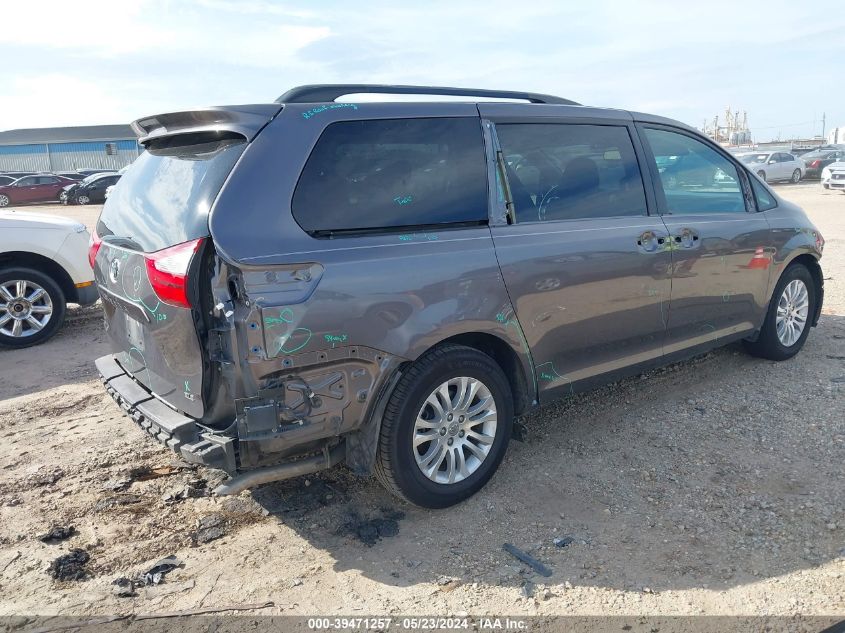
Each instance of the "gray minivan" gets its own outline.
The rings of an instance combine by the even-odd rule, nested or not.
[[[145,150],[112,191],[97,224],[90,255],[114,352],[95,361],[108,391],[136,424],[189,461],[224,470],[231,477],[216,489],[221,495],[344,463],[357,474],[374,473],[391,491],[422,507],[446,507],[472,495],[488,481],[501,461],[518,416],[534,407],[593,386],[741,339],[753,355],[781,361],[798,353],[822,309],[821,236],[801,209],[782,199],[721,147],[687,125],[656,116],[579,105],[565,99],[532,93],[404,86],[326,85],[294,88],[271,104],[217,107],[152,116],[133,123]],[[458,95],[466,102],[345,102],[336,100],[357,93]]]

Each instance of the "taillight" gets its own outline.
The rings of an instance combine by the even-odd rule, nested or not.
[[[185,308],[191,307],[187,294],[188,272],[193,255],[199,248],[202,242],[202,238],[170,247],[145,255],[146,268],[149,281],[158,298],[165,303]]]
[[[819,253],[823,252],[825,241],[821,233],[815,231],[815,241],[816,247]]]
[[[820,166],[821,160],[817,159],[812,161],[811,161],[808,166],[808,167],[812,168],[816,168]]]
[[[94,229],[91,234],[89,239],[88,256],[88,260],[90,265],[92,269],[94,268],[95,260],[99,250],[102,243],[101,239]]]

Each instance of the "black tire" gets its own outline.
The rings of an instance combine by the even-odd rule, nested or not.
[[[376,477],[391,492],[411,503],[428,508],[445,508],[460,502],[473,495],[489,481],[504,456],[513,428],[513,398],[507,378],[497,363],[489,356],[477,350],[459,345],[444,345],[429,352],[412,364],[399,381],[390,397],[383,416],[375,468]],[[428,478],[417,464],[413,445],[414,423],[426,400],[435,389],[449,379],[463,376],[478,379],[489,389],[496,407],[497,423],[493,442],[487,455],[469,476],[455,483],[438,483]]]
[[[795,184],[799,183],[801,179],[801,173],[800,169],[795,169],[793,172],[791,180],[792,183]]]
[[[758,171],[757,174],[763,181],[763,182],[767,182],[765,172],[761,170],[762,171]]]
[[[815,283],[809,270],[803,264],[792,264],[781,276],[770,300],[768,309],[763,326],[756,341],[743,341],[745,348],[751,355],[776,361],[786,360],[796,355],[802,348],[810,331],[817,300]],[[779,301],[787,284],[796,279],[802,281],[807,289],[809,301],[807,320],[801,335],[793,344],[787,347],[779,340],[776,329],[776,314]]]
[[[59,285],[49,276],[37,270],[23,267],[10,267],[8,268],[0,268],[0,285],[13,280],[31,281],[44,289],[52,304],[52,315],[42,329],[29,335],[16,337],[4,332],[6,325],[0,326],[0,347],[17,348],[23,348],[43,343],[52,337],[59,329],[64,321],[66,310],[66,298]],[[6,305],[10,302],[3,296],[0,301]],[[0,318],[6,315],[7,311],[0,311]]]

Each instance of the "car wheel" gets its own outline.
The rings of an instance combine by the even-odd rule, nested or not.
[[[513,418],[513,399],[507,379],[499,365],[489,356],[475,349],[457,345],[446,345],[433,350],[419,359],[403,374],[390,397],[383,417],[375,469],[376,476],[387,489],[409,502],[428,508],[444,508],[455,504],[471,496],[487,483],[503,458],[512,432]]]
[[[758,171],[757,174],[764,182],[767,182],[765,172],[761,170],[762,171]]]
[[[5,207],[10,206],[11,202],[10,198],[6,195],[4,194],[0,194],[0,207]]]
[[[793,183],[797,183],[800,181],[801,177],[801,173],[800,169],[795,169],[793,172],[791,179],[792,184]]]
[[[811,328],[810,322],[815,314],[816,290],[810,271],[803,264],[793,264],[785,271],[778,282],[770,302],[764,323],[757,340],[753,342],[745,341],[745,347],[752,355],[778,361],[792,358],[803,346]]]
[[[27,268],[0,268],[0,346],[19,348],[26,347],[44,342],[55,334],[61,326],[65,315],[65,296],[58,284],[50,277],[36,270]]]
[[[823,185],[822,185],[824,189],[830,189],[830,188],[829,184],[823,183]]]
[[[90,200],[88,196],[83,194],[76,197],[76,203],[80,205],[85,205],[89,204]]]

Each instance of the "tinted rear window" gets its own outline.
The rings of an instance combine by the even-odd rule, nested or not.
[[[333,123],[323,132],[305,166],[294,194],[292,208],[294,217],[303,229],[310,232],[374,229],[455,223],[484,222],[488,218],[486,164],[480,120],[473,118],[432,118],[427,119],[375,120]]]
[[[107,200],[97,226],[97,233],[102,237],[110,237],[128,247],[150,252],[208,235],[208,212],[224,182],[246,145],[245,138],[235,135],[216,136],[212,141],[206,136],[168,137],[157,142],[140,155],[119,181]]]

